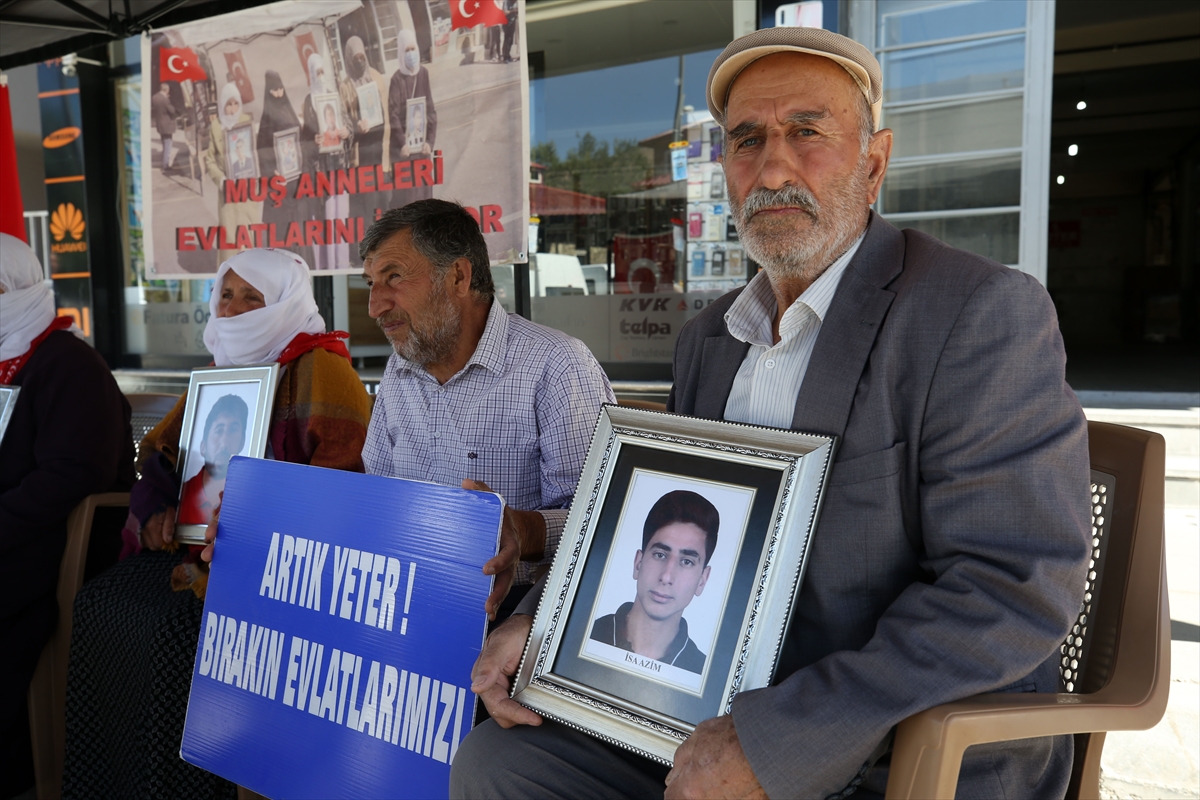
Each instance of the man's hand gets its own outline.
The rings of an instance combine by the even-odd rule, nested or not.
[[[165,546],[173,541],[176,518],[176,508],[168,506],[165,511],[155,514],[149,518],[140,533],[141,542],[144,547],[154,551],[162,550]]]
[[[505,621],[488,636],[480,655],[473,668],[471,690],[479,696],[493,719],[503,728],[510,728],[516,725],[541,725],[542,719],[538,714],[514,701],[508,695],[532,626],[533,618],[523,614],[516,614]]]
[[[506,506],[501,530],[498,554],[483,565],[483,574],[496,576],[493,589],[484,605],[489,620],[494,620],[497,612],[515,580],[517,564],[522,560],[540,560],[544,551],[546,534],[544,517],[536,511],[518,511]],[[464,479],[461,488],[478,491],[492,491],[482,482]]]
[[[218,504],[214,508],[212,516],[206,528],[204,537],[206,544],[200,555],[201,559],[206,562],[211,562],[213,557],[221,504],[223,500],[223,489],[219,494]]]
[[[737,736],[732,716],[725,715],[702,722],[693,733],[676,751],[673,768],[666,778],[665,800],[681,800],[685,798],[749,798],[766,800],[767,795],[755,776],[745,756]]]

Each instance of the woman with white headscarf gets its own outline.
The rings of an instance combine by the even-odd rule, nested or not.
[[[393,164],[432,158],[437,132],[437,116],[428,72],[421,64],[420,53],[415,34],[411,30],[403,29],[398,32],[397,42],[401,57],[398,69],[392,76],[389,89],[388,106],[390,121],[390,156]],[[433,196],[432,186],[416,186],[401,188],[407,171],[407,180],[415,184],[412,166],[405,170],[401,168],[392,178],[396,188],[392,197],[392,207],[399,207],[420,199],[427,199]],[[409,119],[414,120],[414,130],[409,130]],[[415,125],[419,120],[424,125]]]
[[[268,432],[268,456],[279,460],[363,472],[361,456],[371,403],[350,361],[342,332],[327,333],[313,297],[308,266],[299,256],[279,249],[254,249],[241,252],[223,264],[216,277],[204,339],[217,367],[279,362],[282,368]],[[178,486],[174,474],[186,394],[142,443],[138,462],[144,478],[134,489],[130,510],[142,524],[141,545],[154,550],[172,544]],[[201,592],[207,577],[192,559],[177,571],[176,582]]]
[[[235,83],[228,83],[222,88],[219,98],[217,117],[211,121],[209,147],[205,154],[206,169],[217,190],[218,222],[224,229],[223,241],[234,243],[238,240],[238,228],[243,225],[248,232],[249,226],[261,223],[262,203],[250,200],[234,203],[225,202],[224,183],[226,179],[227,134],[239,126],[253,124],[251,115],[243,111],[240,92]],[[223,261],[233,256],[238,249],[223,249],[218,252],[218,262]],[[246,134],[247,153],[254,152],[252,132]],[[248,241],[253,241],[253,234],[248,234]]]
[[[177,758],[208,575],[197,547],[189,547],[182,561],[172,537],[180,486],[175,472],[186,394],[169,414],[143,439],[139,456],[142,477],[131,493],[131,514],[143,523],[140,543],[149,550],[124,559],[82,591],[75,606],[63,796],[227,797],[233,786]],[[342,332],[327,333],[312,295],[308,267],[301,258],[282,250],[252,248],[223,263],[216,278],[204,340],[219,367],[278,362],[281,366],[268,432],[268,459],[362,472],[362,454],[371,402],[349,359]]]
[[[133,450],[129,406],[104,361],[66,317],[56,317],[55,299],[36,257],[24,241],[0,233],[0,384],[20,387],[0,449],[0,740],[10,744],[0,749],[0,798],[19,795],[33,784],[32,761],[18,742],[29,739],[25,698],[39,656],[57,621],[56,584],[66,540],[66,519],[71,510],[90,493],[127,490],[133,481]],[[106,537],[98,528],[89,557],[89,566],[116,559],[120,518]]]

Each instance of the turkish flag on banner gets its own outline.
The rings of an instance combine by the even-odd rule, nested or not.
[[[239,91],[243,104],[254,101],[254,93],[249,79],[241,50],[224,53],[228,69]]]
[[[0,76],[0,186],[9,200],[0,203],[0,231],[26,242],[26,230],[23,214],[23,207],[16,159],[15,142],[7,81],[7,76]]]
[[[307,32],[295,37],[295,41],[303,72],[307,82],[308,70],[308,59],[310,55],[318,52],[315,41],[314,36],[312,32]]]
[[[493,0],[450,0],[449,4],[451,13],[452,29],[469,28],[479,25],[490,26],[508,24],[507,16],[497,5]]]
[[[208,76],[203,69],[199,66],[196,54],[189,48],[160,48],[160,81],[206,80]]]

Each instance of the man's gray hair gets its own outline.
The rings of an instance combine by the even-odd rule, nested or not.
[[[405,230],[411,230],[413,248],[433,265],[436,279],[442,279],[452,264],[460,258],[467,258],[472,268],[471,290],[479,301],[490,301],[494,295],[494,286],[487,247],[478,223],[464,207],[457,203],[436,199],[424,199],[385,212],[368,230],[359,245],[359,254],[364,261],[390,237]]]

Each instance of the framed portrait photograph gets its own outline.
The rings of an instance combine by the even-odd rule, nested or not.
[[[274,133],[274,146],[276,166],[277,171],[286,179],[290,180],[302,171],[299,136],[299,127],[295,127]]]
[[[830,437],[606,405],[600,415],[577,491],[513,688],[514,699],[539,713],[666,764],[672,764],[675,751],[701,721],[727,713],[736,693],[769,685],[803,575],[835,441]]]
[[[176,471],[181,481],[175,539],[186,544],[203,544],[205,531],[224,487],[229,458],[238,455],[261,458],[266,454],[268,430],[279,368],[278,363],[248,367],[195,369],[191,373],[180,438]]]
[[[317,115],[319,132],[318,137],[319,152],[324,153],[338,152],[342,150],[342,139],[338,131],[344,127],[343,122],[340,99],[336,93],[313,95],[312,99],[314,111]]]
[[[21,387],[17,386],[4,385],[0,385],[0,443],[2,443],[13,413]]]
[[[426,104],[425,97],[408,98],[406,107],[405,128],[406,144],[411,154],[421,150],[426,141]]]
[[[226,177],[232,180],[251,178],[257,178],[259,174],[256,149],[254,143],[252,124],[247,122],[225,131]]]
[[[377,84],[372,80],[368,80],[365,84],[356,87],[359,105],[359,113],[360,119],[366,122],[371,129],[384,125],[384,115],[381,95]]]

